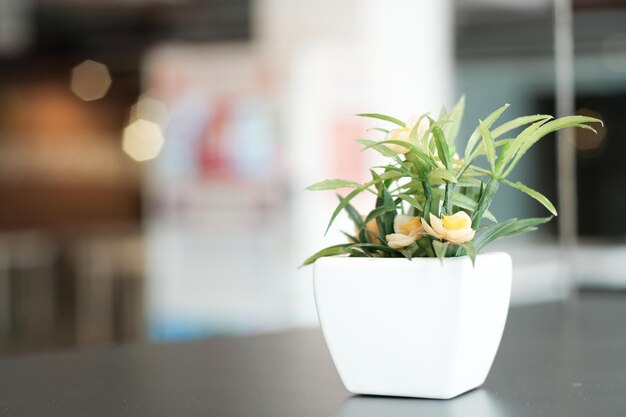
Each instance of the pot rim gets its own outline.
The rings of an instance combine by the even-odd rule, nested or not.
[[[414,257],[410,260],[398,257],[394,258],[384,257],[353,257],[340,255],[338,256],[330,256],[322,257],[316,260],[313,265],[317,264],[319,262],[325,262],[339,260],[350,262],[383,262],[398,263],[402,262],[417,263],[424,262],[451,263],[457,263],[469,260],[469,256],[465,255],[457,257],[447,257],[442,261],[436,257]],[[511,257],[509,253],[504,251],[495,251],[493,252],[486,252],[477,254],[475,259],[505,256]]]

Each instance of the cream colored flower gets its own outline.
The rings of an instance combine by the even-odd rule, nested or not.
[[[412,116],[406,124],[404,128],[391,130],[386,136],[384,140],[404,141],[414,145],[417,143],[417,139],[421,138],[429,129],[429,120],[423,117],[420,122],[418,116]],[[409,148],[396,144],[386,144],[387,147],[393,152],[397,154],[404,154],[408,152]],[[419,121],[416,138],[411,139],[410,134],[412,130]]]
[[[468,214],[462,211],[461,211],[449,216],[444,216],[440,219],[431,213],[430,216],[430,225],[425,222],[422,222],[422,226],[427,233],[439,239],[443,239],[455,244],[461,244],[472,240],[476,232],[471,228],[471,219]]]
[[[412,244],[421,237],[420,232],[423,230],[422,225],[421,218],[417,217],[402,215],[397,215],[394,219],[394,232],[396,233],[386,235],[386,239],[389,247],[396,249],[404,248]]]

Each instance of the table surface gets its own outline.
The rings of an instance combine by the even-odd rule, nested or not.
[[[173,344],[157,344],[97,349],[0,360],[0,416],[90,417],[105,416],[237,416],[299,417],[318,416],[365,417],[372,416],[479,416],[616,417],[626,414],[626,294],[586,294],[567,304],[547,304],[513,308],[510,313],[500,349],[488,378],[483,387],[451,400],[433,400],[363,396],[354,396],[345,391],[333,366],[321,334],[318,330],[298,330],[277,334],[250,337],[228,338]]]

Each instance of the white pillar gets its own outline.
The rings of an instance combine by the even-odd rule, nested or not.
[[[454,43],[453,6],[450,0],[429,1],[425,0],[357,0],[355,11],[358,15],[358,39],[361,49],[363,63],[361,69],[365,71],[371,83],[368,96],[367,111],[392,114],[400,119],[416,113],[432,112],[437,114],[442,104],[449,108],[454,103],[453,67]]]

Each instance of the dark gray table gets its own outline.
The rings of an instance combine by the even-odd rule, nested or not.
[[[357,396],[349,395],[341,385],[319,331],[303,330],[264,336],[222,339],[187,343],[123,347],[0,360],[0,416],[94,417],[101,416],[237,416],[299,417],[316,416],[358,417],[377,416],[460,416],[466,417],[519,416],[617,417],[626,415],[626,295],[585,294],[575,302],[562,305],[548,304],[511,309],[501,347],[487,382],[481,388],[449,401]]]

